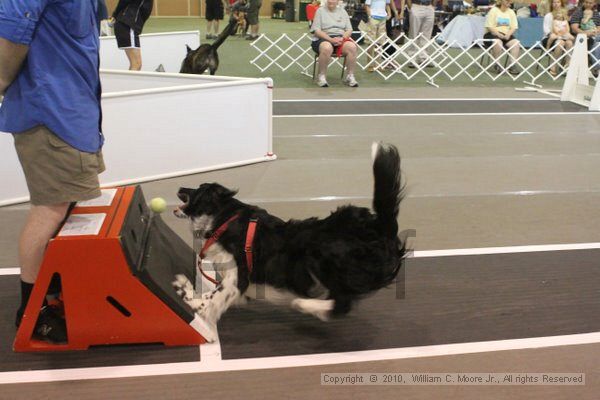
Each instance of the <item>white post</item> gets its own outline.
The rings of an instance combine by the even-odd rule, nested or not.
[[[577,85],[588,85],[588,73],[589,75],[588,63],[587,36],[583,34],[579,34],[577,37],[566,78],[565,79],[561,95],[561,101],[569,101],[573,102],[576,100],[577,90]]]

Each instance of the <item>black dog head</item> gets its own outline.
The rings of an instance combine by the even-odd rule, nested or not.
[[[226,188],[220,184],[214,183],[205,183],[200,185],[197,189],[185,188],[180,188],[177,195],[184,204],[175,210],[175,215],[181,218],[192,218],[204,216],[214,217],[226,206],[228,202],[237,192]]]

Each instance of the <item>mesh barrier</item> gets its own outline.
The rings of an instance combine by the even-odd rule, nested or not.
[[[501,50],[500,56],[496,60],[492,55],[492,40],[478,39],[467,47],[460,47],[454,42],[439,42],[436,37],[426,40],[421,40],[421,46],[415,45],[422,37],[411,39],[403,34],[394,41],[384,34],[376,40],[372,40],[363,32],[354,32],[353,37],[358,44],[357,67],[366,70],[373,70],[383,79],[399,78],[409,80],[419,77],[424,78],[431,84],[437,86],[437,81],[444,79],[452,81],[459,79],[466,79],[474,82],[486,79],[493,81],[508,77],[514,81],[518,80],[533,84],[542,77],[555,81],[565,76],[573,49],[559,49],[557,44],[546,50],[539,41],[531,47],[526,49],[519,43],[513,46],[519,47],[518,56],[514,58],[510,55],[512,48]],[[312,35],[307,33],[293,37],[284,33],[275,37],[263,34],[250,45],[259,53],[249,62],[263,72],[269,70],[293,71],[312,76],[315,55],[310,46]],[[600,42],[596,42],[588,52],[589,66],[590,73],[600,67],[600,61],[593,55],[600,52]],[[329,64],[342,67],[342,61],[334,56]],[[425,57],[426,62],[417,62]],[[374,57],[369,56],[370,51]]]

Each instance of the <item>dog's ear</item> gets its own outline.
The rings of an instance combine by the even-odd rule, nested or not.
[[[187,54],[188,54],[193,50],[189,47],[190,46],[186,44]]]
[[[220,201],[223,201],[229,199],[233,197],[237,194],[237,190],[231,190],[225,187],[220,185],[216,185],[216,186],[213,193]]]

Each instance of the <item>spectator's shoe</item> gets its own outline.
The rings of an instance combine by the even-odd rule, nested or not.
[[[247,35],[246,38],[246,40],[256,40],[258,37],[258,35]]]
[[[348,74],[344,80],[344,83],[351,87],[358,87],[358,83],[355,78],[353,74]]]
[[[502,72],[502,68],[498,65],[494,65],[493,70],[496,74],[501,74]]]
[[[520,73],[519,69],[518,68],[513,66],[514,67],[510,67],[508,71],[511,75],[519,75]]]
[[[58,344],[65,343],[67,342],[67,337],[66,322],[59,307],[55,305],[42,306],[34,330],[34,338]],[[22,315],[17,314],[16,326],[19,327],[22,319]]]
[[[329,86],[327,82],[326,77],[323,75],[319,75],[317,79],[317,85],[320,87],[327,87]]]
[[[367,72],[372,73],[376,70],[374,66],[369,66],[367,70]]]

